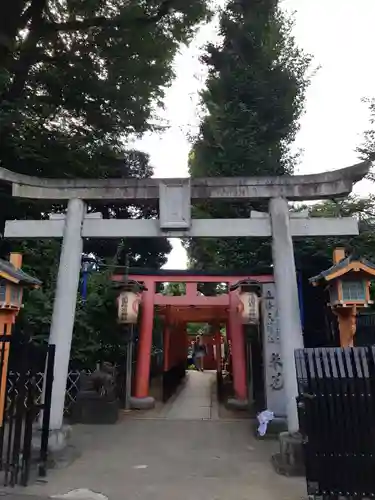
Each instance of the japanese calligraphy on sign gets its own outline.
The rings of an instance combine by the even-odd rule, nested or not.
[[[138,316],[138,312],[140,300],[140,296],[138,294],[128,291],[123,291],[120,295],[117,300],[118,304],[118,321],[121,323],[136,323]]]
[[[285,414],[284,384],[283,375],[283,368],[281,352],[278,313],[275,292],[275,287],[274,283],[267,283],[263,285],[262,315],[263,319],[263,349],[265,372],[265,384],[267,404],[267,408],[279,415]]]
[[[265,313],[266,323],[265,327],[267,338],[267,342],[272,343],[279,343],[279,336],[278,319],[275,301],[274,297],[270,290],[268,290],[265,297],[264,302],[265,306],[266,314]]]

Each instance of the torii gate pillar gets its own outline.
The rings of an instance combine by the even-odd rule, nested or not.
[[[153,397],[149,396],[150,363],[151,357],[154,314],[154,306],[155,282],[145,282],[147,290],[143,293],[141,311],[141,319],[139,341],[137,356],[135,387],[135,393],[130,399],[130,404],[133,409],[150,409],[154,407],[155,401]]]
[[[81,261],[83,248],[83,241],[81,233],[85,212],[85,204],[83,200],[73,199],[68,202],[67,214],[65,218],[62,245],[53,308],[49,344],[55,344],[56,348],[53,385],[52,390],[50,425],[50,431],[58,431],[63,428],[63,418],[65,398],[66,384],[68,374],[73,327],[75,318],[76,300],[79,282]],[[65,439],[57,432],[51,432],[49,446],[56,449],[60,448],[59,441]],[[51,442],[56,437],[56,443]]]
[[[298,432],[299,428],[296,400],[298,393],[297,381],[295,372],[294,349],[303,348],[303,340],[300,317],[298,290],[293,247],[288,206],[287,200],[282,198],[272,198],[269,207],[272,229],[272,250],[277,304],[278,304],[281,352],[282,356],[288,429],[289,433]]]
[[[241,322],[236,308],[238,297],[235,292],[229,291],[229,298],[230,305],[229,312],[229,319],[228,323],[232,349],[232,366],[234,397],[233,399],[228,400],[228,405],[233,408],[240,409],[248,409],[248,396],[246,374],[246,366],[245,351],[243,333],[243,326]]]

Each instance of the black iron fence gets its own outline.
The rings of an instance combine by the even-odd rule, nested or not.
[[[301,432],[303,436],[308,494],[327,498],[350,497],[362,498],[375,497],[375,358],[375,347],[357,347],[348,349],[332,348],[299,349],[295,353],[295,357],[299,392],[298,403]]]
[[[364,346],[375,345],[375,315],[374,311],[365,311],[358,315],[356,321],[356,334],[354,338],[355,346]]]
[[[35,465],[35,469],[40,476],[46,476],[48,448],[49,427],[55,346],[38,346],[27,340],[20,340],[4,334],[0,339],[0,468],[4,486],[27,485],[30,475],[31,465]],[[45,388],[42,402],[38,402],[38,392],[36,385],[38,365],[35,361],[43,357],[46,364]],[[33,448],[32,444],[33,434],[38,437],[39,446]]]

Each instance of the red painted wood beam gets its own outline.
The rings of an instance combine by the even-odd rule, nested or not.
[[[188,283],[224,283],[233,284],[243,279],[256,280],[262,283],[274,282],[274,278],[273,275],[255,275],[233,276],[209,276],[191,275],[187,276],[183,275],[166,276],[154,275],[138,275],[130,275],[129,278],[140,282],[149,282],[151,281],[155,283],[175,282]],[[124,275],[120,274],[116,274],[112,276],[112,281],[123,281]]]
[[[182,306],[200,306],[204,307],[211,306],[229,306],[229,299],[228,294],[224,294],[216,296],[187,296],[189,295],[181,296],[173,296],[163,295],[158,292],[155,296],[155,305]]]

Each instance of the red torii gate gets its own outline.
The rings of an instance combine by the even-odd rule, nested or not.
[[[130,274],[129,279],[144,283],[147,290],[142,293],[142,313],[140,327],[134,394],[133,398],[141,400],[149,399],[149,384],[153,326],[154,322],[155,305],[158,309],[158,313],[166,316],[167,324],[164,334],[164,341],[168,335],[168,322],[174,321],[180,324],[191,322],[206,322],[214,324],[226,323],[228,337],[231,341],[233,385],[235,397],[238,401],[246,401],[248,396],[247,387],[245,350],[243,339],[243,327],[238,309],[239,299],[237,290],[215,296],[204,296],[198,294],[198,283],[226,283],[228,288],[243,279],[256,280],[261,283],[274,282],[273,276],[268,274],[258,276],[241,274],[208,274],[195,271],[178,271],[160,270],[158,271],[139,271],[135,274]],[[166,282],[177,282],[186,284],[186,294],[181,296],[168,296],[156,292],[156,284]],[[113,281],[124,281],[124,275],[117,271],[113,275]]]

